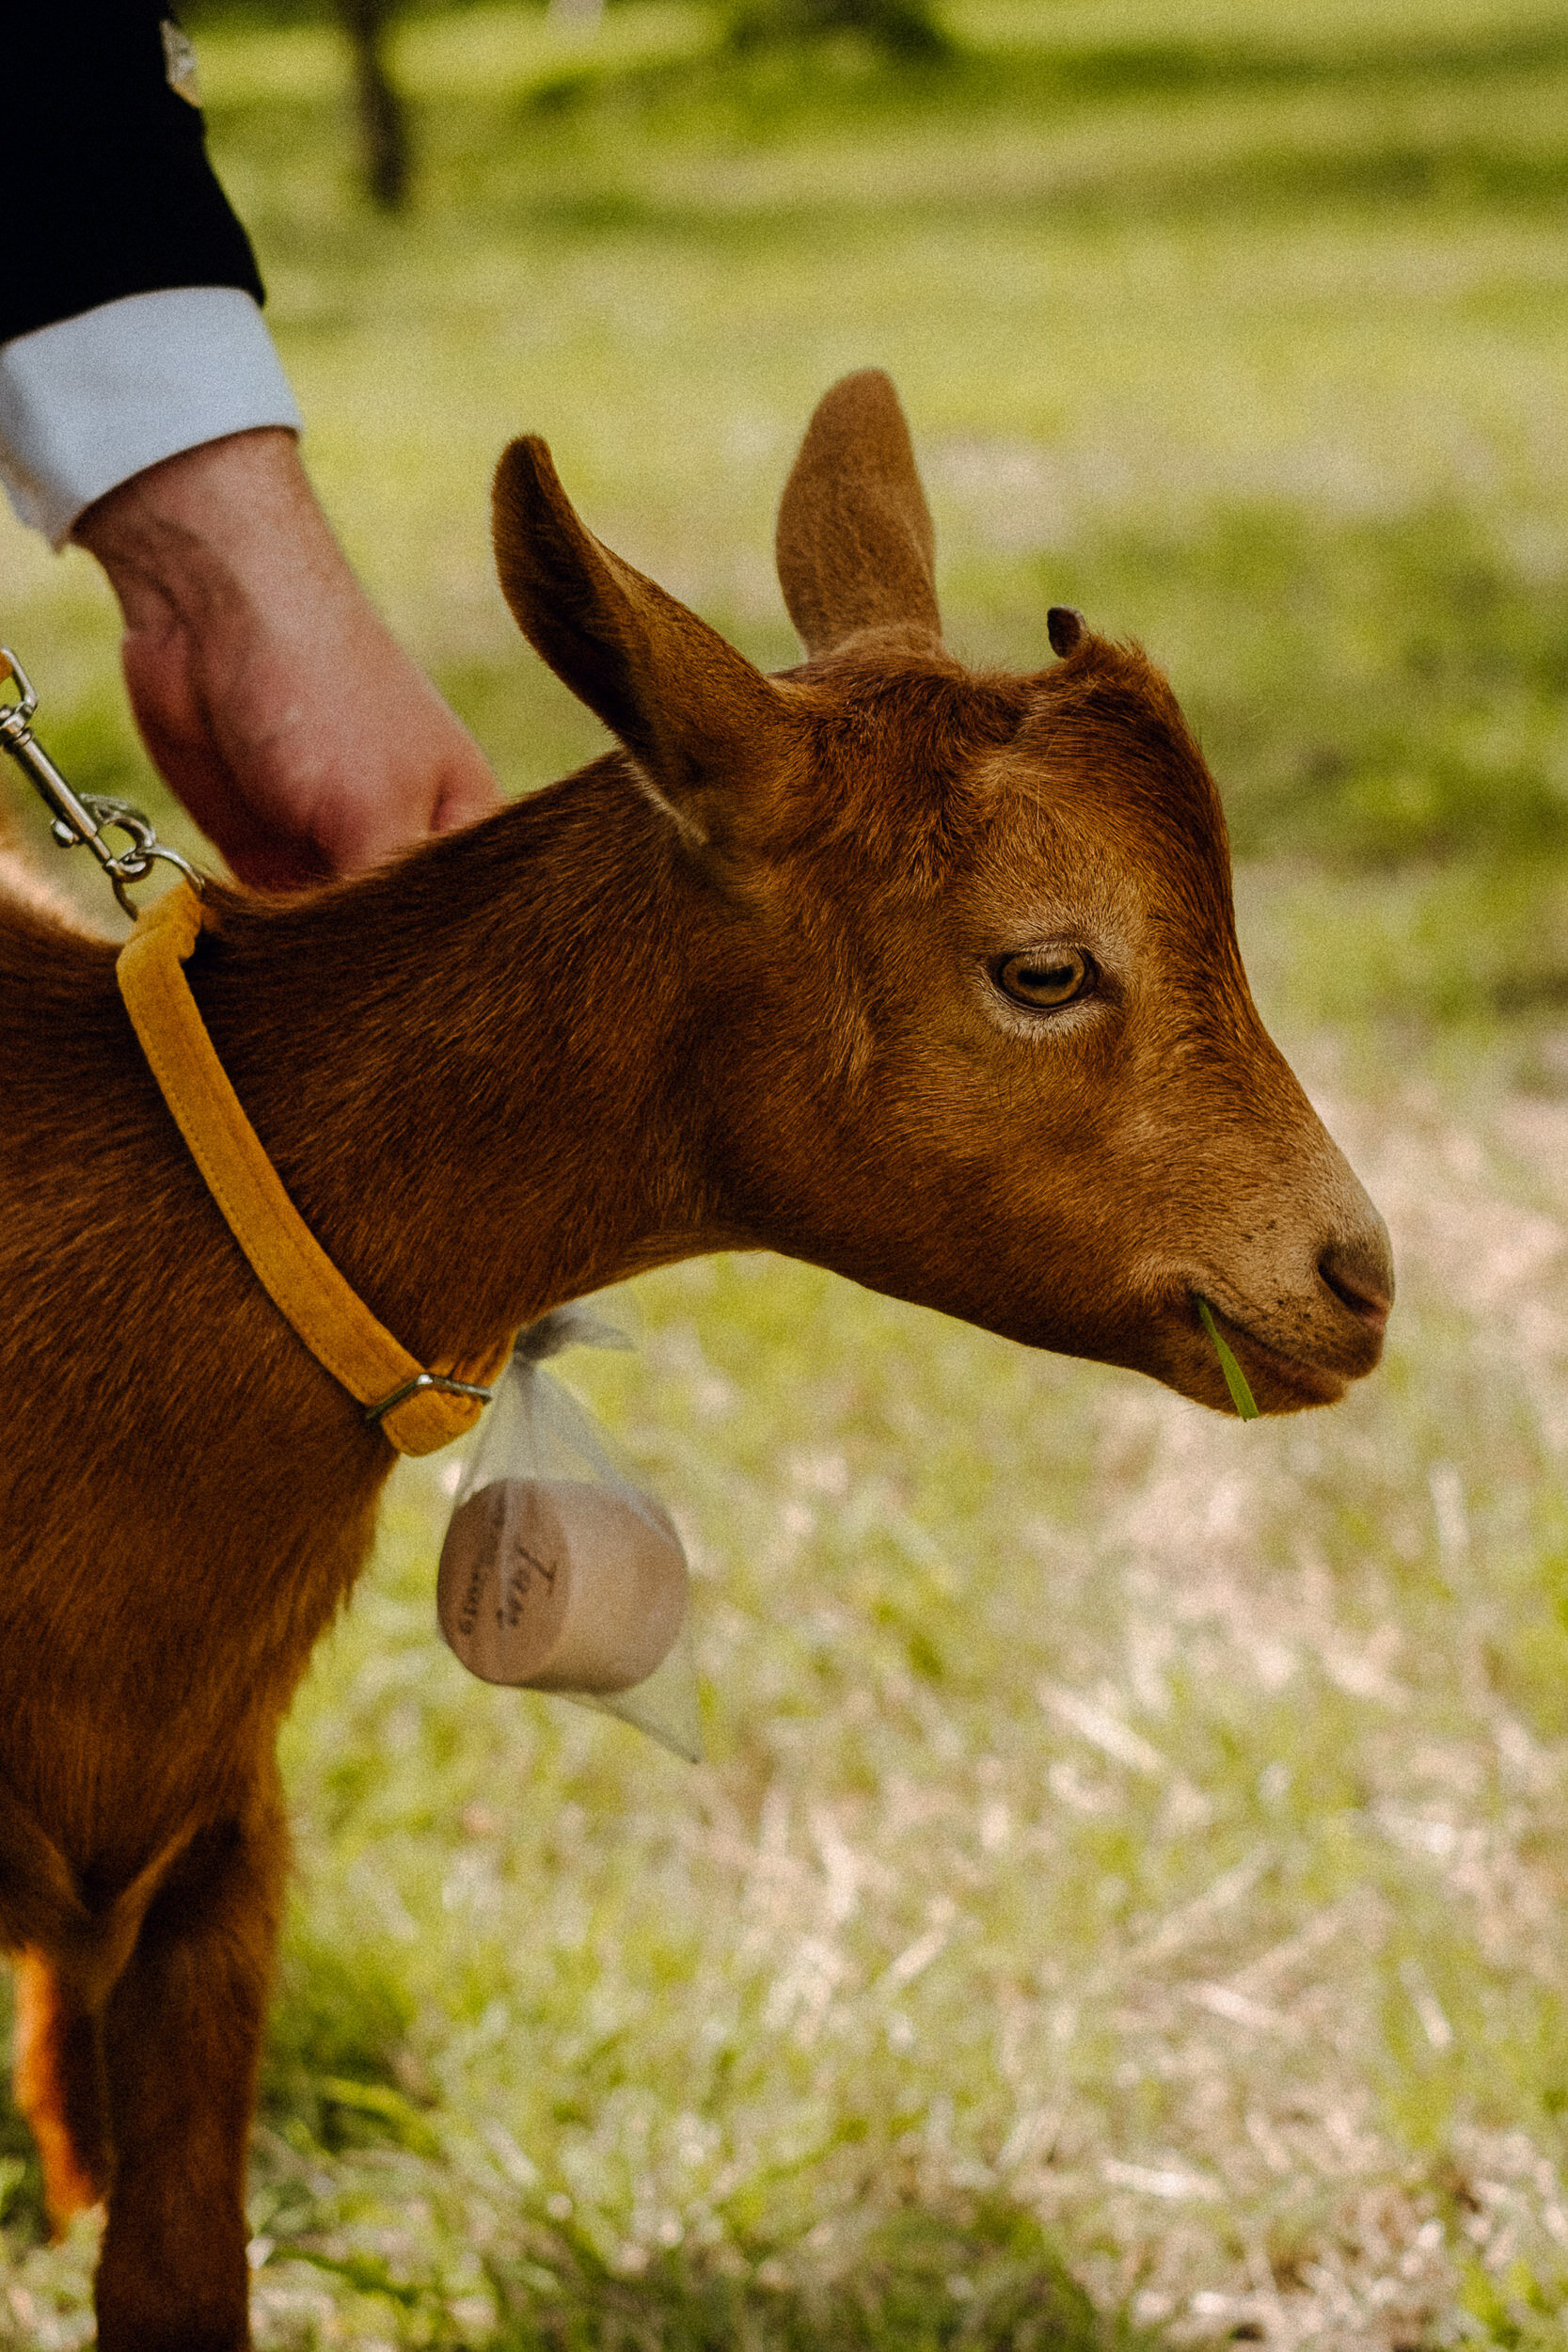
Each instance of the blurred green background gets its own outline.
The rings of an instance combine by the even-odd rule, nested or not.
[[[442,1467],[400,1470],[378,1565],[316,1668],[286,1740],[302,1859],[258,2141],[254,2213],[259,2340],[267,2345],[1085,2346],[1135,2336],[1323,2346],[1560,2345],[1568,2334],[1568,1981],[1562,1961],[1568,1771],[1568,19],[1536,0],[950,0],[917,35],[677,0],[624,0],[598,20],[487,5],[398,19],[386,42],[414,141],[407,202],[387,213],[365,196],[341,31],[302,8],[195,14],[214,155],[258,245],[317,481],[357,565],[515,790],[548,781],[602,739],[517,639],[489,572],[485,486],[507,437],[540,429],[592,527],[770,666],[795,658],[768,561],[772,507],[813,401],[848,367],[885,365],[904,394],[935,514],[949,641],[974,660],[1039,664],[1049,601],[1145,643],[1169,671],[1226,793],[1247,959],[1260,1002],[1394,1227],[1402,1291],[1386,1371],[1332,1415],[1241,1430],[1122,1375],[1049,1361],[770,1260],[705,1263],[638,1285],[648,1344],[636,1363],[567,1363],[678,1514],[692,1553],[711,1761],[695,1772],[594,1715],[467,1682],[434,1634]],[[46,695],[42,738],[76,782],[149,800],[180,838],[123,711],[111,602],[85,557],[57,558],[0,527],[0,618]],[[0,2344],[80,2344],[89,2233],[44,2249],[24,2134],[0,2112]]]

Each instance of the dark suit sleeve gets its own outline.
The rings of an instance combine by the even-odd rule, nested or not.
[[[162,23],[172,11],[150,0],[4,0],[0,17],[8,31],[6,122],[0,136],[0,220],[6,224],[6,251],[0,272],[0,343],[125,296],[171,288],[219,286],[242,289],[261,301],[263,289],[247,238],[207,160],[202,115],[169,84]]]

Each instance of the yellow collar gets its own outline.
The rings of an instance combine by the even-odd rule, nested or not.
[[[285,1191],[221,1066],[182,968],[193,950],[202,926],[202,902],[188,883],[181,883],[145,912],[117,960],[119,987],[150,1070],[214,1200],[263,1287],[312,1356],[362,1405],[400,1453],[423,1455],[471,1428],[510,1354],[511,1341],[481,1365],[428,1372],[381,1326],[322,1249]]]

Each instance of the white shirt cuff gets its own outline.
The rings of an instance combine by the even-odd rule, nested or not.
[[[273,425],[300,431],[300,413],[258,306],[248,294],[231,287],[198,287],[154,291],[118,300],[0,344],[0,479],[19,517],[60,546],[84,508],[127,479],[171,455],[233,433]]]

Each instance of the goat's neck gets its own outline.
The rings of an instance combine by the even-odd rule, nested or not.
[[[387,871],[293,907],[226,906],[220,938],[199,952],[192,981],[219,1053],[265,1148],[308,1223],[372,1311],[424,1361],[470,1356],[559,1300],[729,1238],[709,1213],[691,1114],[692,931],[704,897],[688,877],[672,829],[609,758],[470,831],[430,845]]]

